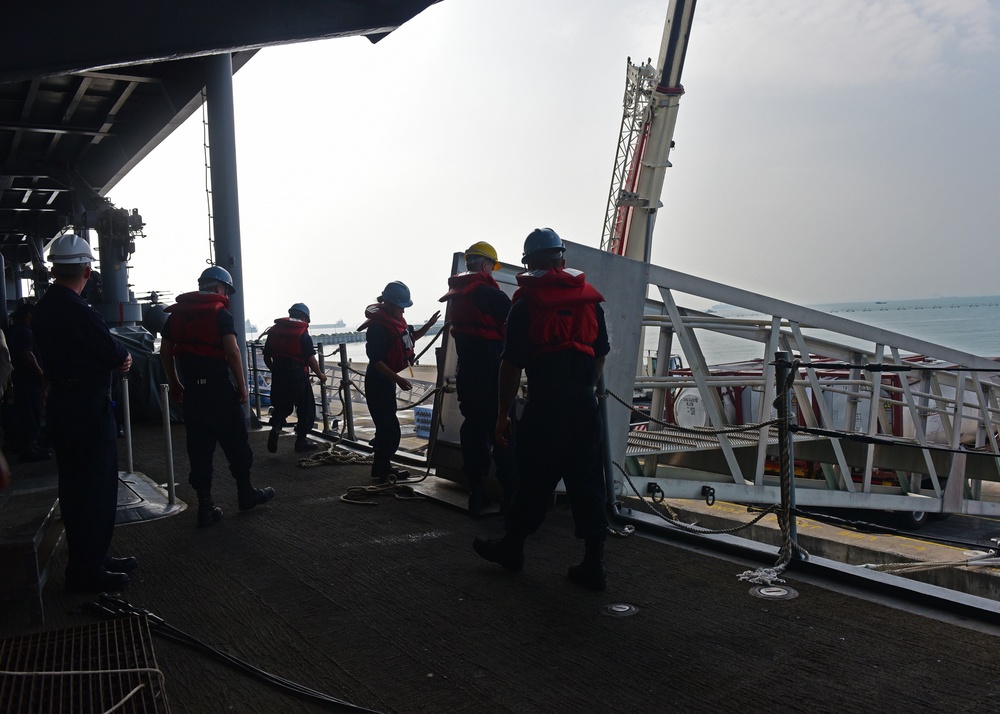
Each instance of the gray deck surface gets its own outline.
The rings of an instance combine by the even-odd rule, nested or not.
[[[384,712],[726,712],[730,711],[875,712],[994,712],[1000,710],[1000,683],[996,675],[1000,641],[993,635],[884,606],[789,577],[800,597],[778,602],[753,598],[737,575],[751,565],[636,536],[608,541],[609,588],[605,593],[584,592],[566,579],[566,568],[582,555],[566,505],[557,502],[541,531],[528,541],[525,572],[516,575],[479,559],[470,548],[474,535],[501,533],[501,519],[474,520],[462,511],[431,500],[399,500],[383,494],[372,507],[341,502],[347,487],[369,484],[367,465],[298,468],[291,437],[282,438],[278,455],[266,453],[264,430],[250,434],[255,452],[254,481],[277,489],[275,500],[243,515],[235,507],[235,485],[224,468],[217,470],[215,497],[227,514],[214,528],[196,529],[193,509],[172,517],[118,527],[114,553],[136,555],[142,561],[126,597],[182,630],[269,671],[363,707]],[[156,637],[153,643],[173,712],[317,712],[331,709],[291,696],[180,645]],[[64,547],[59,547],[45,594],[46,630],[94,621],[71,611],[88,597],[63,592]],[[164,478],[163,442],[159,427],[138,427],[134,468],[161,482]],[[34,631],[26,606],[5,602],[0,613],[0,637]],[[182,426],[173,431],[179,497],[191,502]],[[622,602],[639,608],[631,617],[608,617],[603,607]],[[32,464],[33,474],[55,467]]]

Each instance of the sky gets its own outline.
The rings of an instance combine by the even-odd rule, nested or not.
[[[524,238],[534,227],[551,226],[566,240],[599,247],[621,123],[626,57],[639,62],[658,55],[668,0],[443,0],[377,44],[355,37],[263,49],[233,77],[246,316],[262,329],[297,301],[311,306],[314,324],[345,320],[353,328],[388,281],[403,280],[415,300],[406,317],[418,324],[440,306],[453,254],[482,239],[495,245],[503,262],[518,264]],[[1000,0],[700,0],[691,30],[674,141],[653,239],[652,263],[799,304],[996,294],[1000,208]],[[130,265],[135,293],[191,291],[209,258],[202,117],[199,111],[108,193],[115,206],[139,209],[147,225]]]

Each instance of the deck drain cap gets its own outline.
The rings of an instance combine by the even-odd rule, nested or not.
[[[799,595],[794,589],[783,586],[769,585],[771,586],[758,586],[750,589],[750,594],[756,597],[769,600],[786,600],[795,598]]]
[[[621,603],[614,603],[603,606],[602,611],[603,614],[615,617],[626,617],[634,614],[638,612],[638,609],[632,605]]]

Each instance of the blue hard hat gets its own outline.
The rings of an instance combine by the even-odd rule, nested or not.
[[[205,284],[213,282],[222,284],[226,286],[227,295],[233,295],[236,291],[232,277],[228,271],[219,266],[210,266],[203,271],[198,280],[199,288],[203,288]]]
[[[526,262],[533,254],[554,250],[565,251],[565,246],[557,233],[552,228],[537,228],[530,233],[525,240],[522,259],[522,263]]]
[[[399,281],[394,281],[387,284],[382,292],[381,297],[383,301],[397,306],[401,308],[406,308],[412,306],[412,302],[409,288],[403,283]]]
[[[297,312],[303,314],[308,322],[310,321],[310,312],[308,307],[303,303],[294,303],[288,310],[289,316],[292,316],[292,312]]]

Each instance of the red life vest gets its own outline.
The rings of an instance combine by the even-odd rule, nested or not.
[[[291,360],[306,365],[307,357],[302,353],[301,338],[308,330],[309,324],[302,320],[297,320],[286,317],[275,319],[274,324],[268,329],[264,349],[264,355],[271,358],[281,358]]]
[[[570,269],[524,272],[516,277],[519,287],[513,296],[512,303],[522,299],[529,301],[531,316],[529,331],[529,341],[531,345],[531,357],[546,353],[575,350],[594,357],[593,342],[598,338],[598,324],[594,305],[604,301],[603,296],[587,282],[582,272]]]
[[[491,274],[479,272],[467,272],[454,275],[448,279],[449,291],[439,301],[450,301],[451,335],[462,334],[500,342],[504,339],[504,323],[495,316],[487,314],[477,307],[472,295],[481,285],[499,289],[498,284]]]
[[[359,326],[358,331],[367,329],[370,325],[375,324],[383,326],[390,336],[388,351],[384,359],[388,367],[396,373],[413,363],[414,357],[413,341],[411,337],[408,324],[401,318],[396,318],[389,314],[381,304],[368,305],[365,312],[366,320]]]
[[[177,302],[165,310],[169,315],[170,335],[175,344],[174,354],[191,354],[221,360],[225,359],[222,337],[219,333],[217,325],[217,312],[230,306],[228,297],[214,293],[198,292],[177,295]]]

